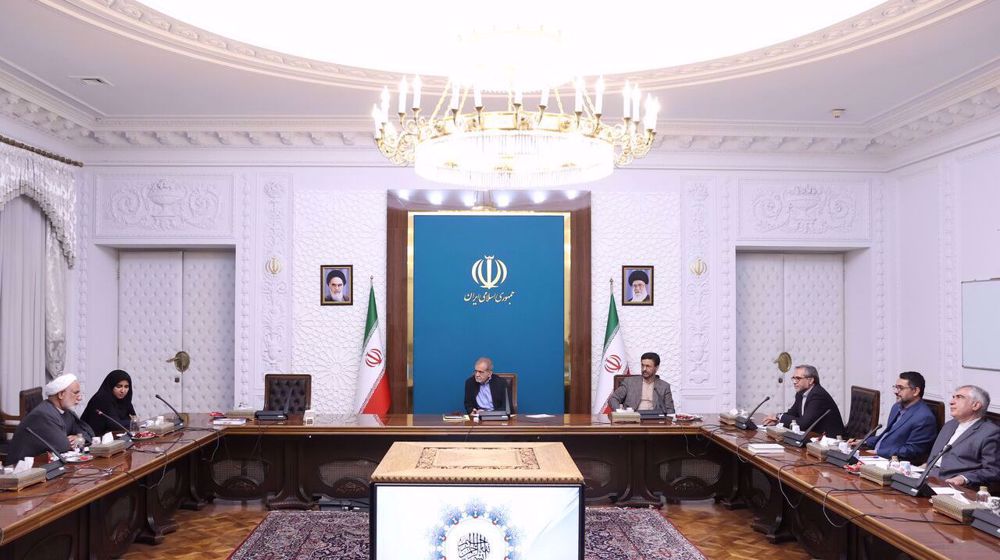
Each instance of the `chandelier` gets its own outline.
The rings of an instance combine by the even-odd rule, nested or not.
[[[391,94],[386,86],[371,113],[375,126],[375,142],[381,153],[395,165],[414,165],[416,174],[431,181],[486,189],[505,188],[553,187],[598,180],[611,174],[615,166],[624,166],[648,154],[653,144],[659,104],[653,96],[643,98],[639,86],[625,83],[621,93],[622,117],[617,123],[603,121],[605,86],[601,76],[589,88],[582,78],[551,83],[560,77],[514,75],[525,67],[508,56],[507,68],[518,69],[510,72],[475,71],[449,79],[436,97],[432,110],[422,110],[423,86],[420,76],[400,80],[396,94],[396,113],[390,117]],[[572,84],[564,89],[568,97],[564,103],[560,87]],[[500,51],[510,55],[510,48]]]

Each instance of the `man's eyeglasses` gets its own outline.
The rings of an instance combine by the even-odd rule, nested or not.
[[[895,385],[891,388],[896,392],[901,392],[905,390],[912,389],[912,387],[908,386]]]
[[[489,370],[480,370],[476,369],[475,368],[474,373],[479,374],[484,374],[489,373]]]
[[[794,381],[799,381],[804,379],[807,377],[801,376],[794,376],[790,378]]]

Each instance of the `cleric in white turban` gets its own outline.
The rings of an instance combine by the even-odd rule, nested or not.
[[[46,399],[27,414],[20,422],[12,439],[6,460],[7,464],[13,464],[26,457],[34,457],[52,449],[61,453],[68,451],[73,447],[83,447],[94,435],[93,430],[75,414],[72,408],[82,400],[80,383],[74,374],[63,374],[46,385],[43,390]]]

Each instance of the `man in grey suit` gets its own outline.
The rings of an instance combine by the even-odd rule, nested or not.
[[[931,475],[943,478],[950,484],[969,486],[987,485],[1000,480],[1000,428],[984,416],[991,401],[989,394],[979,386],[967,385],[957,388],[950,401],[951,420],[944,424],[933,445],[930,455],[931,460],[948,444],[953,446],[933,466]]]
[[[666,414],[673,414],[675,410],[669,383],[658,378],[656,374],[660,361],[659,355],[650,351],[641,355],[641,376],[629,376],[624,378],[621,385],[613,391],[608,400],[608,405],[611,410],[615,410],[624,406],[635,410],[653,410]]]

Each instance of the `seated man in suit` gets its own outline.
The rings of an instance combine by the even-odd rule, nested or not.
[[[650,351],[641,355],[641,376],[629,376],[624,378],[620,386],[612,392],[608,400],[608,406],[612,411],[624,407],[635,410],[653,410],[666,414],[673,414],[675,411],[670,384],[656,375],[660,361],[659,355]]]
[[[19,424],[12,439],[6,460],[9,464],[13,464],[26,457],[34,457],[48,451],[48,444],[61,453],[68,451],[73,447],[81,447],[87,444],[94,435],[93,430],[70,409],[82,400],[80,384],[74,374],[65,374],[58,377],[44,387],[44,394],[47,398],[24,417]],[[28,427],[44,440],[44,442],[28,431]],[[83,435],[84,441],[80,440],[79,434]]]
[[[806,430],[825,413],[829,411],[812,430],[818,433],[823,434],[829,437],[836,437],[842,435],[844,431],[844,426],[839,409],[829,393],[821,386],[817,369],[810,365],[800,365],[795,368],[792,378],[796,391],[795,399],[791,407],[785,413],[778,415],[768,415],[764,420],[764,425],[774,425],[780,422],[787,427],[794,420],[802,430]]]
[[[507,382],[498,376],[493,376],[493,364],[491,359],[487,357],[480,357],[475,363],[473,375],[465,381],[465,392],[464,403],[467,413],[475,415],[480,411],[501,410],[505,408],[507,389]]]
[[[973,384],[957,388],[950,401],[951,420],[944,424],[931,449],[930,458],[935,457],[948,443],[953,447],[934,463],[930,476],[944,477],[949,484],[971,486],[987,485],[1000,481],[1000,427],[985,417],[990,401],[989,393]]]
[[[873,435],[866,440],[864,446],[874,450],[877,455],[887,458],[895,456],[900,460],[908,461],[915,465],[924,463],[928,459],[930,450],[937,432],[937,425],[934,413],[922,399],[925,387],[925,378],[918,372],[909,371],[901,373],[894,387],[897,401],[892,407],[889,414],[889,420],[884,431],[879,435]],[[851,445],[857,443],[852,440]]]

